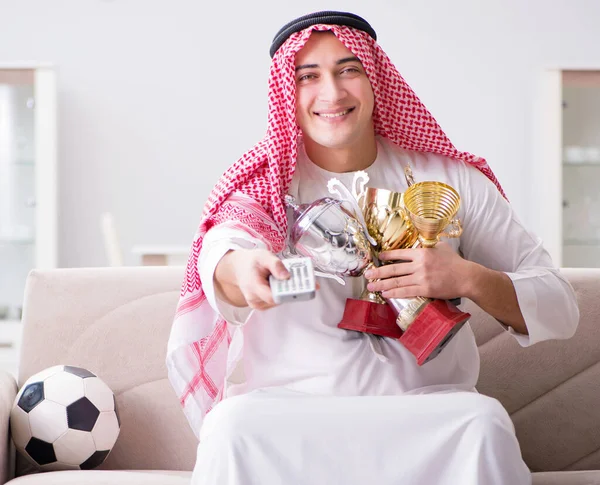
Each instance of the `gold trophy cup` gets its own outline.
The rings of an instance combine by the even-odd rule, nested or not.
[[[418,240],[419,234],[413,225],[403,205],[403,193],[369,187],[364,187],[359,191],[354,192],[368,232],[375,244],[372,248],[375,257],[382,251],[412,247]],[[364,332],[397,339],[404,333],[397,323],[397,311],[377,292],[372,292],[365,289],[359,299],[347,299],[344,314],[338,327],[343,329]],[[371,262],[365,271],[376,265]]]
[[[404,332],[399,339],[416,358],[420,366],[437,356],[468,319],[471,315],[460,310],[449,301],[420,297],[408,299],[387,299],[388,303],[398,311],[397,323]],[[407,215],[418,234],[418,241],[423,248],[433,248],[441,237],[455,238],[461,236],[462,228],[460,221],[454,218],[460,206],[460,197],[454,188],[441,182],[427,181],[412,184],[403,195],[403,205]]]

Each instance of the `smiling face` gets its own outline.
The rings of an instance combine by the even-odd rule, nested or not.
[[[366,147],[374,147],[374,131],[372,118],[374,107],[374,98],[373,91],[361,62],[331,32],[313,32],[304,46],[296,55],[295,61],[296,71],[296,120],[304,135],[308,150],[310,144],[321,151],[325,148],[337,150],[355,150],[364,151]]]

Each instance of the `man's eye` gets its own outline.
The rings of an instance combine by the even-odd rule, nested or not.
[[[358,69],[354,67],[346,67],[342,72],[342,74],[352,74],[361,72]]]
[[[304,75],[303,75],[298,78],[298,82],[302,82],[310,80],[315,78],[316,76],[312,74],[306,74]]]

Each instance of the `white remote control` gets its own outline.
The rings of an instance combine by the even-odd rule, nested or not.
[[[269,278],[269,282],[272,292],[274,301],[278,304],[295,301],[305,301],[315,298],[315,279],[313,263],[311,259],[306,257],[298,258],[283,259],[282,261],[291,275],[289,279],[285,280],[280,280],[271,275]]]

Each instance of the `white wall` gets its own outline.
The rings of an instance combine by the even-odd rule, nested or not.
[[[535,206],[527,195],[535,177],[530,171],[533,91],[541,68],[552,66],[600,63],[600,2],[589,0],[485,0],[370,1],[352,0],[285,2],[271,0],[223,2],[195,0],[0,0],[0,62],[33,60],[54,62],[59,69],[60,263],[64,266],[104,265],[105,259],[99,231],[99,214],[106,210],[114,211],[123,246],[127,252],[135,244],[188,244],[193,236],[204,200],[216,179],[229,164],[263,136],[266,125],[266,86],[269,63],[268,48],[273,35],[285,22],[307,12],[324,9],[348,10],[365,16],[376,29],[383,47],[459,149],[487,157],[516,209],[527,225],[535,219]],[[126,252],[126,263],[136,263],[135,258]]]

